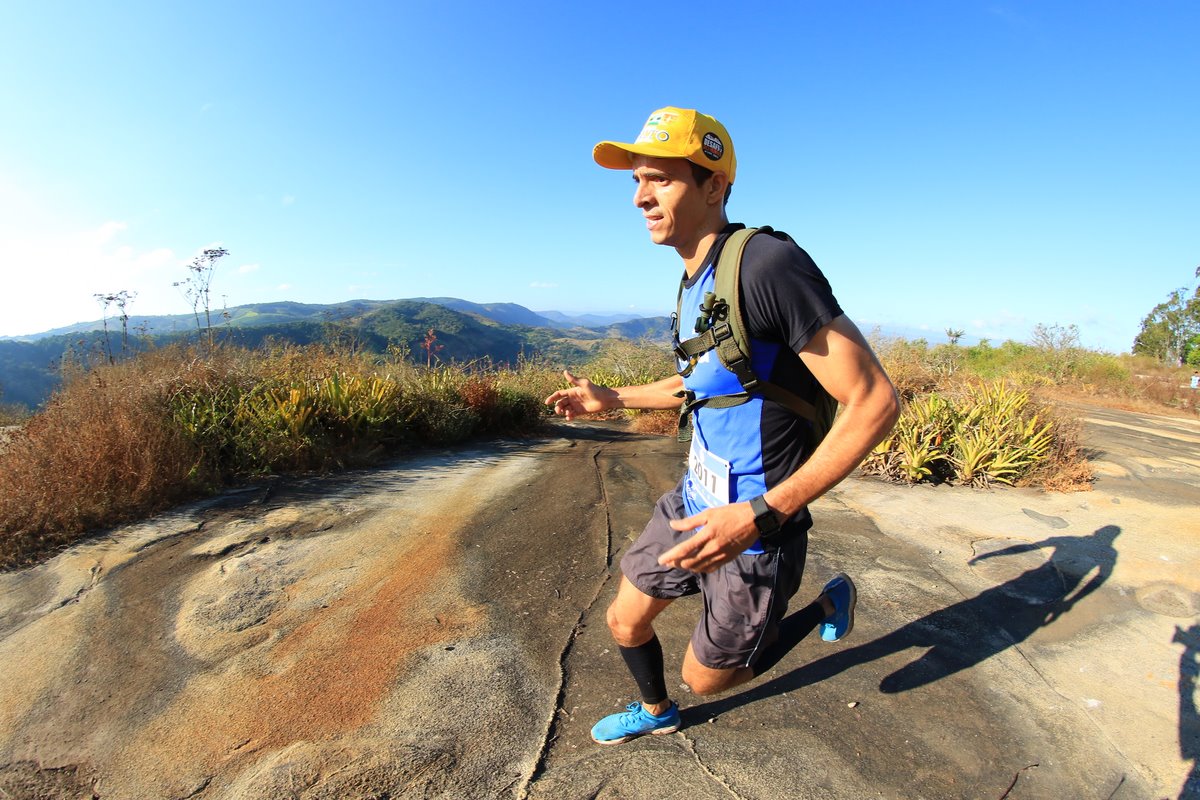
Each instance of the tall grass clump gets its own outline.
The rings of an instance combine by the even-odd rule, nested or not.
[[[541,401],[555,381],[547,370],[523,363],[512,369],[479,364],[418,366],[396,351],[382,358],[344,348],[280,346],[255,351],[226,347],[198,350],[175,346],[143,354],[133,359],[74,373],[46,407],[15,432],[0,451],[0,567],[14,566],[76,539],[86,530],[142,517],[183,500],[261,475],[303,471],[324,471],[376,463],[380,458],[410,449],[458,442],[473,436],[526,431],[539,424],[545,412]]]
[[[173,390],[168,401],[173,419],[202,452],[202,462],[227,479],[279,471],[325,470],[372,463],[380,456],[407,448],[455,443],[476,435],[524,430],[537,423],[543,413],[537,395],[507,374],[513,371],[479,364],[420,366],[395,353],[385,358],[315,345],[307,347],[279,346],[261,353],[230,351],[232,358],[202,360],[193,364],[197,374]]]
[[[12,566],[32,556],[70,542],[83,530],[135,518],[162,509],[192,493],[196,484],[208,478],[195,473],[196,453],[183,431],[170,424],[162,386],[144,381],[130,365],[119,365],[76,378],[12,436],[0,453],[0,567]]]

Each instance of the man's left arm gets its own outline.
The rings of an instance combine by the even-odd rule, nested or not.
[[[899,414],[899,402],[894,388],[870,347],[852,321],[842,314],[816,333],[798,354],[813,375],[840,404],[842,409],[822,443],[796,472],[764,494],[764,499],[782,520],[789,518],[844,479],[891,430]],[[695,535],[661,555],[658,563],[706,573],[737,556],[757,539],[758,533],[749,501],[708,509],[694,516],[670,523],[678,531],[699,530]]]

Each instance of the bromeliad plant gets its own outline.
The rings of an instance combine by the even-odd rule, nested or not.
[[[1016,485],[1050,455],[1055,438],[1055,424],[1034,407],[1027,392],[1015,389],[1003,382],[970,385],[957,399],[936,392],[916,398],[907,404],[892,434],[869,455],[863,466],[866,472],[909,483],[946,481],[984,487],[997,483]]]

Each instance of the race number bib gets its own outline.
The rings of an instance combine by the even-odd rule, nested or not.
[[[707,451],[698,441],[698,437],[693,436],[689,456],[689,482],[696,499],[706,507],[713,507],[730,504],[730,477],[731,471],[729,462]]]

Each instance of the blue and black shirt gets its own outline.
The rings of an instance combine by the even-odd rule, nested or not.
[[[753,373],[812,402],[817,382],[797,354],[819,330],[843,313],[829,284],[809,255],[784,235],[775,232],[752,236],[744,249],[740,276],[741,304],[751,345]],[[684,482],[684,505],[689,516],[716,505],[749,500],[793,475],[807,457],[809,422],[783,406],[755,395],[747,403],[727,408],[700,407],[694,411],[690,468]],[[684,283],[680,308],[681,340],[697,334],[690,328],[706,293],[714,291],[714,268],[729,234],[745,226],[732,223],[722,231],[702,266]],[[714,350],[706,352],[683,383],[698,398],[740,393],[743,389],[734,374],[722,366]],[[805,507],[786,524],[798,533],[811,527],[811,516]],[[757,543],[746,552],[761,551]]]

